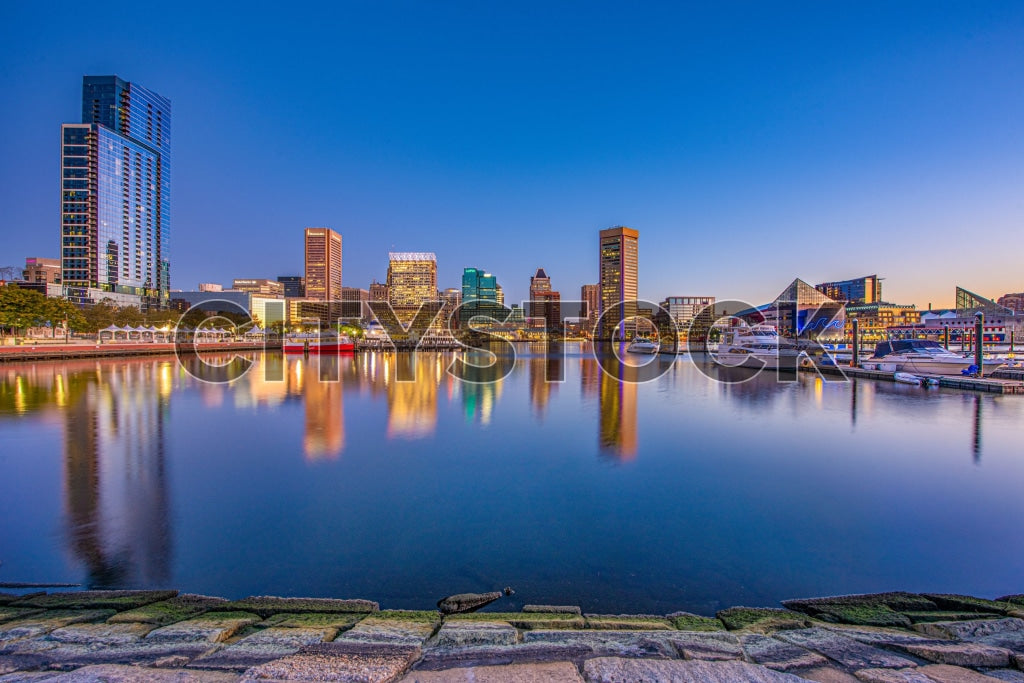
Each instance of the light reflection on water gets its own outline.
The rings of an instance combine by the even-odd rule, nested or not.
[[[172,358],[0,365],[0,581],[80,581],[92,587],[166,586],[218,595],[279,594],[373,598],[390,607],[428,608],[442,594],[514,586],[519,592],[501,608],[527,603],[579,604],[589,611],[708,611],[734,604],[771,604],[786,597],[896,589],[966,592],[984,595],[1019,592],[1024,550],[1012,541],[1024,512],[1021,430],[1024,399],[870,382],[835,382],[808,375],[778,383],[770,373],[743,383],[714,383],[685,359],[669,365],[660,380],[640,385],[620,382],[620,365],[568,345],[564,356],[545,356],[542,348],[524,347],[511,375],[490,385],[463,383],[445,372],[455,354],[369,354],[327,359],[253,355],[258,364],[231,386],[199,382]],[[754,373],[734,368],[716,373],[735,382]]]

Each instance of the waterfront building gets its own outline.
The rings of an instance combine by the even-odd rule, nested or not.
[[[503,290],[499,283],[496,287],[496,300],[499,307],[504,307],[505,299],[504,295]]]
[[[216,283],[199,283],[198,288],[198,292],[219,292],[223,291],[223,285]],[[174,290],[179,292],[182,290]]]
[[[394,308],[407,308],[418,309],[424,302],[437,302],[437,267],[435,254],[427,252],[390,252],[387,283],[388,300]]]
[[[97,290],[102,294],[115,294],[144,308],[167,307],[170,290],[170,167],[171,105],[168,99],[137,84],[112,76],[87,76],[83,78],[82,123],[62,124],[61,197],[62,282],[71,301],[88,305],[98,299],[90,290]]]
[[[713,306],[716,299],[712,296],[669,296],[660,305],[663,310],[667,312],[670,320],[676,327],[679,337],[684,340],[687,336],[689,328],[698,314],[709,306]]]
[[[635,325],[630,322],[636,315],[636,302],[638,290],[638,231],[624,226],[612,227],[599,232],[599,270],[600,306],[599,315],[603,316],[602,321],[602,328],[598,333],[602,339],[625,338],[635,331]]]
[[[342,236],[334,230],[325,227],[305,228],[305,295],[308,299],[341,302],[342,288]]]
[[[23,271],[23,278],[26,282],[48,284],[61,284],[61,259],[42,258],[34,257],[28,257],[25,261],[25,267]]]
[[[500,313],[501,305],[498,301],[498,294],[500,287],[497,283],[495,276],[481,269],[473,267],[466,267],[463,273],[461,291],[461,301],[465,304],[460,310],[460,323],[465,326],[473,316],[486,316],[494,318],[500,321],[506,317]]]
[[[1012,308],[957,286],[955,292],[956,307],[952,309],[938,309],[921,312],[919,323],[890,327],[890,336],[901,338],[918,338],[944,341],[947,337],[952,344],[969,345],[974,333],[978,313],[983,314],[983,341],[987,343],[1005,344],[1020,339],[1024,336],[1024,316],[1017,315]]]
[[[342,287],[342,317],[348,319],[363,321],[367,321],[372,319],[372,314],[369,308],[369,291],[366,289],[351,287]]]
[[[560,328],[562,323],[561,314],[560,293],[552,289],[550,278],[543,268],[538,268],[535,274],[530,280],[530,311],[529,316],[537,323],[543,321],[547,329],[552,330]]]
[[[306,297],[305,288],[305,278],[301,276],[278,276],[277,281],[282,284],[284,289],[283,293],[285,297],[302,298]]]
[[[792,338],[815,338],[823,340],[841,340],[845,335],[845,310],[844,303],[833,299],[797,277],[769,306],[767,306],[736,314],[749,320],[775,325],[781,336]]]
[[[458,327],[460,322],[458,318],[452,319],[452,315],[459,307],[462,301],[462,291],[458,288],[448,288],[439,293],[442,304],[442,320],[449,321],[450,328],[454,329]]]
[[[852,340],[852,327],[854,319],[858,321],[859,336],[862,342],[870,343],[887,340],[890,335],[890,328],[900,326],[917,325],[921,319],[921,312],[917,310],[915,305],[901,305],[883,302],[875,302],[864,304],[846,304],[845,309],[845,338]]]
[[[823,283],[815,285],[816,289],[833,300],[847,303],[853,305],[858,305],[882,302],[882,279],[876,274],[853,279],[834,282]]]
[[[264,279],[249,279],[234,279],[232,289],[238,291],[243,291],[265,296],[276,297],[280,297],[285,295],[284,285],[276,280]]]
[[[956,311],[959,316],[970,316],[980,312],[987,316],[992,315],[1013,316],[1014,312],[1011,308],[1004,306],[989,298],[983,297],[957,285],[955,291]]]
[[[1000,297],[997,301],[999,305],[1012,310],[1017,314],[1024,314],[1024,292],[1018,293],[1007,293]]]
[[[598,318],[600,307],[600,286],[597,284],[584,284],[581,288],[581,300],[583,304],[581,315],[586,321],[585,326],[587,334],[592,336]]]

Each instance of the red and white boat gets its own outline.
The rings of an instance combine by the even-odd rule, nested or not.
[[[350,338],[331,332],[326,332],[321,335],[315,333],[293,334],[287,335],[283,343],[283,353],[335,354],[340,353],[352,353],[355,349],[355,344]]]

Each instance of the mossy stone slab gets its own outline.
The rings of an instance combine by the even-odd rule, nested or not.
[[[329,613],[369,613],[379,611],[379,604],[373,601],[358,599],[296,598],[289,598],[273,596],[251,596],[240,600],[227,602],[216,607],[214,611],[242,611],[255,613],[265,618],[278,613],[308,613],[312,612]]]
[[[539,629],[581,629],[585,627],[584,617],[571,614],[555,613],[524,613],[478,612],[476,613],[450,615],[445,617],[446,623],[457,621],[505,621],[517,628],[526,630]]]
[[[909,628],[912,623],[908,617],[884,605],[840,605],[822,605],[816,608],[815,617],[823,620],[853,625]]]
[[[228,601],[223,598],[189,594],[183,594],[170,599],[157,602],[116,614],[108,622],[113,623],[140,623],[161,626],[195,617]]]
[[[769,631],[803,628],[808,627],[812,624],[805,614],[785,609],[773,608],[732,607],[718,612],[716,616],[730,630],[739,630],[746,629],[764,632]]]
[[[44,612],[41,608],[32,608],[24,607],[24,608],[0,606],[0,623],[28,617]]]
[[[978,613],[1004,614],[1019,607],[1008,601],[993,601],[964,595],[948,594],[924,594],[927,598],[939,605],[942,609]]]
[[[782,605],[789,609],[807,613],[813,615],[823,608],[840,606],[871,607],[886,607],[894,611],[926,611],[939,609],[938,605],[925,596],[904,592],[888,592],[884,593],[845,595],[783,601]]]
[[[913,624],[946,621],[958,621],[971,620],[981,618],[985,618],[986,614],[981,614],[974,612],[948,611],[930,611],[926,612],[904,612],[903,614],[909,618]],[[999,615],[991,614],[991,618],[995,618]]]
[[[366,616],[362,613],[278,613],[255,625],[260,628],[331,628],[341,631],[349,629]]]
[[[178,595],[177,590],[160,590],[146,591],[136,590],[114,591],[100,590],[96,591],[80,591],[52,593],[24,598],[10,604],[20,607],[36,607],[48,609],[101,609],[130,610],[152,603],[172,598]]]
[[[586,628],[604,630],[673,630],[672,625],[667,618],[650,615],[611,615],[585,614]]]
[[[677,630],[688,631],[698,631],[702,632],[713,631],[722,631],[726,629],[724,625],[718,618],[707,617],[686,612],[677,612],[667,615],[667,618]]]

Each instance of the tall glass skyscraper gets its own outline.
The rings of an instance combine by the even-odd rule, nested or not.
[[[134,296],[143,307],[166,307],[169,302],[170,278],[169,238],[170,232],[170,169],[171,101],[148,89],[113,76],[86,76],[83,80],[82,123],[62,125],[61,233],[63,282],[72,301],[84,304],[97,297],[89,291]]]

